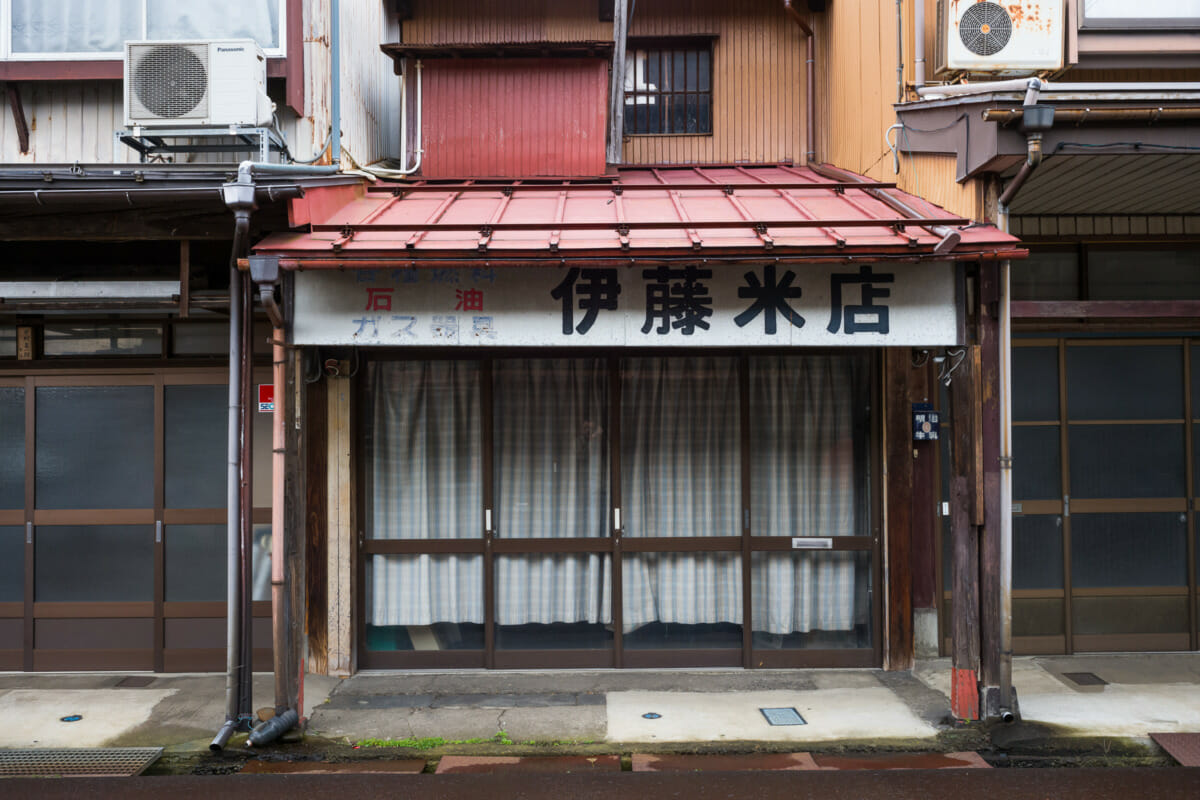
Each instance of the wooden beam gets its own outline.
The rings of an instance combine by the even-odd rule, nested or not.
[[[625,68],[627,31],[627,8],[626,0],[617,0],[614,5],[613,24],[614,49],[612,59],[609,111],[609,128],[607,152],[607,163],[612,164],[621,164],[623,157],[623,135]]]
[[[179,290],[179,315],[181,319],[185,319],[189,316],[190,296],[190,241],[184,238],[180,243],[180,267]]]
[[[327,622],[328,674],[348,677],[354,670],[353,602],[354,548],[355,539],[353,475],[351,432],[351,378],[343,376],[326,379],[328,389],[327,466],[328,475],[327,586],[329,610]]]
[[[936,609],[936,569],[937,487],[936,468],[939,446],[937,441],[913,442],[912,521],[912,556],[911,567],[913,587],[912,593],[914,609]],[[911,370],[910,379],[910,397],[915,401],[930,401],[935,384],[927,366]]]
[[[286,670],[285,682],[289,709],[293,708],[303,717],[303,688],[306,618],[306,508],[306,444],[301,422],[304,418],[303,359],[299,351],[289,350],[286,359],[284,397],[277,397],[275,401],[283,403],[285,426],[285,461],[284,496],[288,499],[284,514],[285,599],[287,603]],[[290,294],[292,275],[285,278],[285,295]],[[284,307],[290,309],[294,305],[289,301]]]
[[[30,131],[24,111],[18,85],[9,81],[6,86],[10,108],[18,137],[19,150],[23,154],[28,154],[30,150]]]
[[[328,456],[326,431],[328,420],[326,384],[322,380],[312,384],[303,386],[305,397],[304,439],[305,443],[305,501],[306,589],[305,593],[309,670],[317,674],[326,674],[328,670],[328,640],[327,529],[328,519],[327,462]]]
[[[950,388],[952,415],[951,527],[952,547],[952,708],[957,718],[970,720],[979,718],[979,701],[977,681],[980,653],[978,564],[978,530],[971,520],[973,487],[975,480],[975,428],[977,398],[974,392],[975,380],[973,374],[977,360],[970,355],[974,347],[968,347],[966,356],[953,374]]]
[[[1000,296],[998,264],[984,262],[980,267],[980,302],[979,338],[980,372],[977,381],[980,400],[977,404],[981,421],[978,437],[980,445],[983,499],[982,531],[979,541],[979,568],[981,668],[980,677],[983,699],[982,715],[989,718],[997,716],[1000,709],[1000,687],[1003,661],[1001,560],[1002,546],[1000,451],[1001,415],[999,300]]]
[[[914,654],[912,603],[912,491],[913,469],[911,430],[911,407],[909,387],[910,348],[889,348],[885,351],[886,463],[887,542],[888,584],[887,669],[911,670]]]
[[[1200,300],[1168,300],[1164,301],[1015,301],[1010,304],[1013,318],[1095,318],[1099,319],[1124,318],[1200,318]]]

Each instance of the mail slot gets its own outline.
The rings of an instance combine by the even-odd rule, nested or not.
[[[832,538],[826,537],[792,537],[792,549],[832,549]]]

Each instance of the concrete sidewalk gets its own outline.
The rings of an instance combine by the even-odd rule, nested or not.
[[[366,740],[403,747],[561,748],[636,746],[642,752],[698,749],[769,750],[803,745],[803,749],[901,749],[927,751],[1002,748],[1035,740],[1053,740],[1058,748],[1072,740],[1121,739],[1156,753],[1147,737],[1150,732],[1200,732],[1200,653],[1017,658],[1014,673],[1023,720],[1012,727],[959,726],[950,718],[948,660],[924,661],[912,673],[874,670],[667,670],[516,672],[365,673],[343,680],[309,675],[305,687],[310,742],[324,742],[353,756],[353,746]],[[176,752],[204,752],[223,718],[223,675],[29,674],[0,674],[0,748],[162,745]],[[796,708],[805,725],[771,726],[762,708]],[[255,701],[260,706],[271,705],[271,676],[255,678]]]

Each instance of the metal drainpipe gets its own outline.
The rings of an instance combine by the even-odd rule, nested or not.
[[[1000,468],[1001,492],[1000,525],[1000,618],[1000,720],[1011,723],[1018,716],[1018,707],[1012,684],[1012,543],[1013,531],[1012,508],[1012,390],[1011,351],[1012,341],[1011,318],[1011,261],[1003,260],[1000,266],[1000,350],[999,379],[1001,395]],[[1027,158],[1018,173],[998,198],[997,221],[1002,232],[1009,233],[1010,203],[1027,179],[1042,161],[1042,130],[1027,130]],[[1036,106],[1043,84],[1037,77],[1028,80],[1024,107],[1028,110]],[[1053,122],[1052,108],[1048,125]]]
[[[340,165],[341,148],[340,91],[340,0],[331,0],[331,30],[330,35],[331,63],[331,163],[336,167]]]
[[[924,41],[925,25],[925,11],[924,0],[914,0],[914,86],[919,91],[925,84],[926,67]]]
[[[815,136],[815,36],[812,29],[804,18],[794,6],[792,0],[784,0],[785,10],[806,36],[806,163],[811,164],[816,163]]]
[[[250,663],[252,649],[247,645],[249,630],[244,630],[249,604],[244,596],[243,583],[250,568],[248,543],[242,542],[243,519],[249,512],[243,502],[250,479],[242,480],[246,464],[242,451],[250,443],[242,424],[244,411],[242,391],[244,362],[249,355],[249,307],[244,308],[243,277],[235,264],[248,247],[251,215],[256,208],[254,174],[330,175],[338,173],[338,166],[300,166],[244,161],[239,164],[237,181],[222,185],[222,194],[225,204],[235,215],[234,239],[231,256],[230,273],[229,418],[227,492],[227,640],[226,720],[209,746],[212,751],[221,751],[236,730],[249,727]]]

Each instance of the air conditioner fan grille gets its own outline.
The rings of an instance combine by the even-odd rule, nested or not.
[[[205,61],[208,53],[198,54],[195,49],[183,45],[165,44],[151,47],[138,59],[132,72],[132,88],[138,100],[147,111],[160,118],[177,118],[203,116],[206,109],[196,110],[206,100],[208,79]]]
[[[1012,21],[1007,11],[998,4],[990,2],[979,2],[967,8],[963,13],[958,26],[960,39],[965,47],[974,54],[982,56],[991,56],[1002,50],[1009,42],[1012,32]]]

